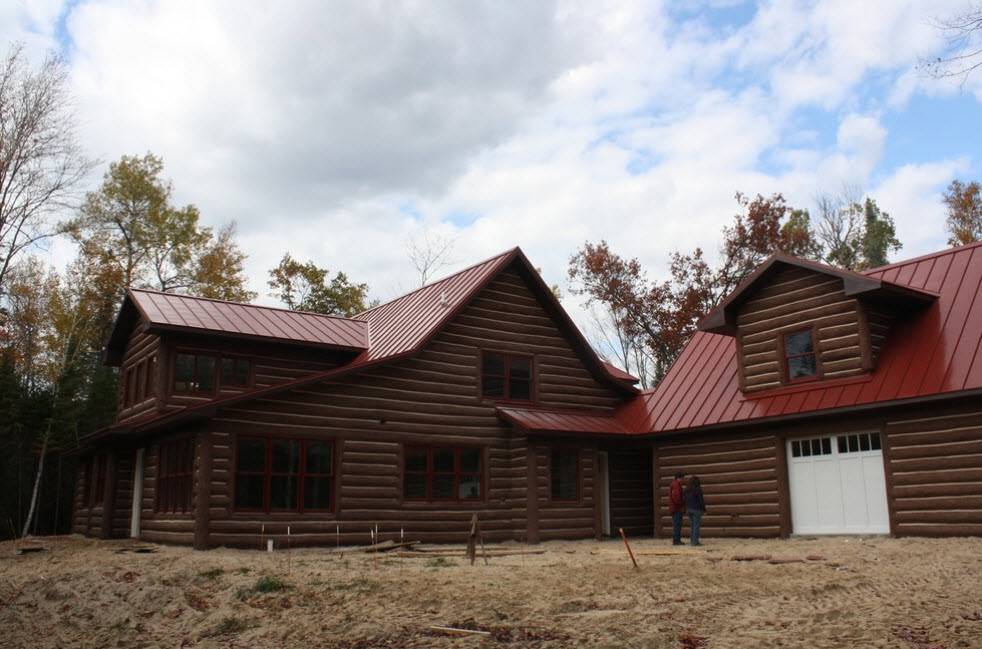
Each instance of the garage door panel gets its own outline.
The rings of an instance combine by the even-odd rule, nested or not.
[[[889,533],[889,526],[883,461],[877,434],[856,434],[845,436],[831,435],[788,441],[788,457],[793,533],[800,534]]]

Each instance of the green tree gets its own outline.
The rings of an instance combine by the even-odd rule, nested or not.
[[[116,269],[121,281],[118,292],[132,286],[249,300],[256,296],[247,290],[242,264],[245,257],[235,242],[235,225],[227,225],[215,235],[211,229],[200,225],[200,213],[193,204],[178,208],[171,203],[172,185],[163,178],[163,161],[149,152],[143,157],[125,156],[110,165],[99,190],[88,194],[71,229],[85,253]]]
[[[270,270],[268,285],[273,291],[270,296],[276,297],[290,309],[331,315],[350,316],[365,310],[368,288],[367,284],[352,284],[344,272],[339,272],[332,278],[328,269],[321,268],[309,261],[305,263],[293,259],[289,253],[285,253],[278,266]]]
[[[976,181],[964,183],[956,179],[951,182],[942,197],[947,209],[946,229],[949,235],[948,245],[957,246],[964,245],[982,240],[982,185]]]
[[[857,268],[861,270],[873,268],[889,263],[888,253],[900,250],[902,245],[896,236],[895,227],[893,220],[888,213],[881,211],[874,200],[867,197],[863,204],[864,225],[859,247],[860,257]]]

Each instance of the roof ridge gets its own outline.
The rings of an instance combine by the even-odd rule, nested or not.
[[[344,321],[361,323],[363,321],[350,317],[326,314],[303,310],[297,310],[281,307],[242,302],[201,296],[163,291],[152,289],[129,287],[127,291],[146,293],[204,301],[261,309],[271,310],[297,314],[307,315]]]
[[[425,289],[427,289],[453,278],[475,268],[492,262],[520,250],[520,246],[515,246],[507,250],[487,258],[441,278],[395,297],[385,302],[365,310],[351,317],[351,319],[359,319],[363,316],[374,311],[415,294]]]
[[[907,259],[894,262],[862,271],[863,275],[882,272],[890,269],[914,263],[922,262],[929,259],[941,257],[950,254],[954,254],[962,250],[969,249],[982,246],[982,241],[972,242],[972,243],[953,246]]]

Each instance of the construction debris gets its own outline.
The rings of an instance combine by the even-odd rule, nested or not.
[[[470,635],[483,636],[489,636],[492,634],[487,631],[476,630],[460,628],[435,625],[431,625],[428,629],[449,635],[459,635],[466,636]]]

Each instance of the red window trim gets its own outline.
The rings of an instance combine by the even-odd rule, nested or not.
[[[480,378],[479,392],[481,398],[501,403],[510,403],[527,404],[534,403],[536,399],[536,378],[535,356],[531,354],[521,354],[488,350],[481,350],[478,370]],[[525,399],[517,399],[511,397],[510,377],[511,373],[511,363],[515,358],[527,359],[529,363],[529,397]],[[484,372],[484,361],[486,356],[498,356],[502,358],[503,364],[503,374],[488,374]],[[487,378],[500,378],[503,382],[503,395],[499,397],[484,394],[484,386]]]
[[[269,514],[312,513],[334,513],[337,500],[336,470],[337,462],[337,445],[335,439],[321,439],[252,435],[236,436],[236,444],[233,456],[234,460],[231,507],[232,512],[256,512]],[[296,475],[298,483],[297,508],[275,509],[270,507],[271,477]],[[294,474],[280,472],[272,473],[272,445],[273,441],[296,442],[300,443],[300,465],[298,473]],[[235,483],[240,475],[262,476],[264,480],[263,485],[263,506],[259,508],[241,507],[235,503]],[[240,471],[238,467],[238,445],[241,440],[259,440],[265,443],[264,471]],[[304,506],[305,484],[307,477],[327,479],[330,485],[330,501],[327,508],[308,508]],[[331,448],[331,458],[330,473],[306,473],[307,452],[307,443],[328,444]]]
[[[551,502],[564,503],[577,503],[581,502],[582,488],[581,482],[582,478],[582,457],[580,447],[562,446],[551,446],[549,449],[549,498]],[[566,451],[575,453],[576,457],[576,475],[575,479],[576,495],[574,498],[556,498],[553,491],[553,454],[558,451]]]
[[[822,376],[822,370],[819,355],[816,332],[814,326],[807,326],[783,331],[780,337],[781,345],[780,354],[782,369],[782,377],[785,384],[795,384],[819,380]],[[790,367],[789,360],[795,358],[800,358],[806,356],[813,356],[815,360],[815,364],[816,370],[815,374],[794,378],[790,378]],[[789,336],[800,334],[805,332],[809,333],[811,340],[812,352],[801,354],[787,355],[787,340]]]
[[[195,449],[194,438],[189,435],[160,442],[157,449],[157,462],[155,511],[167,513],[187,513],[191,511]]]
[[[465,445],[461,446],[451,445],[427,445],[412,444],[404,446],[402,485],[402,497],[405,502],[420,502],[435,503],[444,502],[478,503],[486,501],[485,456],[483,447]],[[432,492],[433,480],[435,475],[454,475],[452,492],[454,496],[447,498],[432,498]],[[454,454],[454,472],[434,472],[433,454],[434,450],[452,450]],[[406,477],[410,474],[421,475],[425,476],[426,486],[426,497],[411,497],[406,495]],[[461,477],[477,476],[480,486],[480,495],[476,498],[462,498],[458,495]],[[406,471],[406,459],[413,450],[426,452],[426,471]],[[462,472],[461,451],[477,451],[479,462],[478,472]]]

